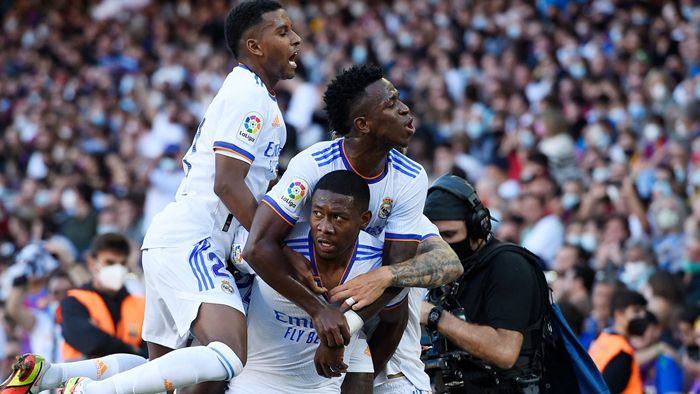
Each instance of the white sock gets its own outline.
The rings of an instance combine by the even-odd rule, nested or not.
[[[145,363],[147,360],[143,357],[131,354],[115,354],[104,357],[74,362],[52,364],[45,373],[40,383],[40,390],[56,389],[71,377],[87,377],[93,380],[101,380],[130,369]]]
[[[213,342],[206,346],[200,346],[178,349],[164,355],[143,365],[101,381],[90,382],[85,385],[85,392],[92,394],[144,394],[159,393],[208,381],[222,381],[229,380],[240,373],[243,368],[242,363],[235,353],[226,345],[220,342]]]

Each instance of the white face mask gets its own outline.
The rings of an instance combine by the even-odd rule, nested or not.
[[[649,266],[645,261],[632,261],[625,263],[623,271],[620,276],[621,281],[631,288],[637,290],[641,288],[653,271],[653,267]]]
[[[120,264],[112,264],[114,265],[105,266],[99,269],[96,276],[101,285],[107,290],[116,291],[122,288],[124,284],[128,271],[127,267]]]
[[[580,246],[585,250],[589,252],[594,252],[597,246],[597,240],[595,234],[591,233],[583,233],[580,239]]]
[[[661,129],[659,125],[653,123],[649,123],[644,127],[643,132],[644,138],[649,142],[655,142],[661,135],[662,130]]]
[[[657,223],[660,229],[664,230],[673,229],[679,224],[680,218],[677,212],[670,208],[663,208],[657,213],[656,218]]]

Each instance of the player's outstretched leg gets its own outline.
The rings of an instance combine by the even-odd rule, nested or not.
[[[201,304],[196,321],[192,325],[192,332],[200,343],[208,345],[177,349],[133,369],[101,381],[92,381],[85,379],[71,386],[75,393],[106,394],[118,394],[133,393],[138,394],[157,393],[188,387],[187,393],[212,393],[212,387],[194,384],[204,382],[226,382],[241,372],[245,361],[246,347],[246,332],[245,317],[240,311],[228,306],[216,304]]]
[[[116,354],[94,359],[72,362],[51,364],[39,355],[25,354],[19,358],[13,367],[13,374],[0,388],[0,393],[8,394],[36,393],[46,390],[58,388],[72,376],[83,376],[95,380],[104,379],[147,362],[145,358],[130,354]]]
[[[32,394],[41,392],[40,385],[43,377],[50,366],[49,362],[39,355],[27,354],[18,357],[16,362],[12,365],[12,373],[0,386],[0,393],[5,394]]]

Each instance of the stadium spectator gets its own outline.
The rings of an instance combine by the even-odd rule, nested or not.
[[[602,373],[605,380],[612,393],[620,393],[624,392],[635,393],[641,393],[643,383],[639,365],[635,359],[634,349],[630,343],[630,321],[644,316],[646,301],[641,294],[627,289],[620,289],[613,294],[611,305],[613,316],[613,323],[612,330],[603,332],[591,345],[589,352],[593,360]]]
[[[528,194],[521,197],[521,214],[524,219],[525,227],[521,234],[522,245],[529,250],[541,257],[550,267],[557,251],[563,243],[563,226],[558,216],[547,213],[545,205],[545,197],[534,194]]]
[[[26,277],[20,277],[15,279],[6,303],[7,314],[21,329],[29,333],[30,351],[43,354],[51,362],[62,360],[62,353],[63,337],[56,316],[59,304],[65,297],[68,291],[74,287],[68,275],[61,271],[55,271],[50,276],[43,278],[34,278],[30,280]],[[41,305],[29,308],[25,307],[36,297],[36,290],[43,282],[46,287],[46,295],[44,299],[39,301]]]
[[[88,267],[93,276],[92,281],[78,289],[69,290],[66,296],[61,303],[60,318],[65,341],[63,349],[63,358],[70,361],[103,356],[115,353],[127,353],[146,356],[146,345],[141,338],[141,328],[143,323],[145,303],[143,297],[131,295],[124,286],[128,272],[127,261],[130,251],[130,245],[124,236],[113,232],[95,237],[90,248],[88,260]],[[38,353],[44,355],[50,353]]]

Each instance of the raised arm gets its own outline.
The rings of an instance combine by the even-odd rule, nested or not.
[[[292,228],[278,213],[269,206],[267,202],[262,202],[255,213],[247,242],[243,254],[244,258],[262,279],[282,295],[304,309],[313,319],[314,326],[321,340],[329,347],[335,347],[347,344],[350,338],[348,326],[344,316],[336,307],[324,302],[295,277],[292,264],[283,251],[282,242]]]

